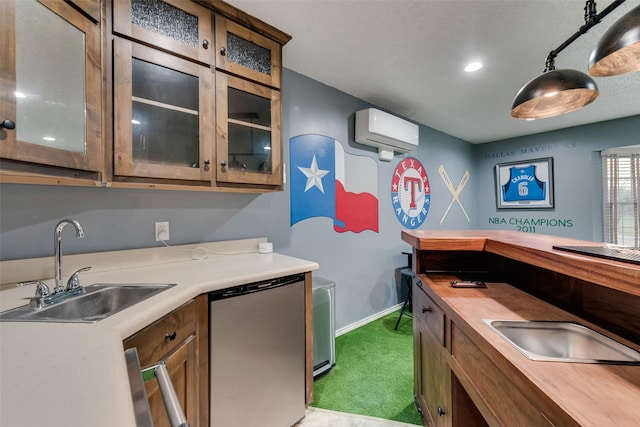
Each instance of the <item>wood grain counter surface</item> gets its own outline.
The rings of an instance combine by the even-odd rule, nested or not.
[[[576,254],[560,250],[553,249],[553,245],[593,245],[597,243],[587,241],[561,237],[518,232],[514,231],[475,230],[436,231],[426,230],[408,230],[402,232],[402,239],[419,251],[433,250],[440,251],[484,251],[586,281],[612,289],[635,295],[640,295],[640,265]]]
[[[452,321],[518,389],[525,390],[541,404],[543,412],[558,425],[607,426],[640,426],[640,366],[535,361],[528,359],[489,326],[484,320],[549,320],[576,321],[638,350],[640,346],[620,338],[594,325],[534,297],[505,283],[487,283],[487,289],[452,288],[449,281],[457,279],[452,275],[419,275],[424,290],[446,313],[448,321]]]

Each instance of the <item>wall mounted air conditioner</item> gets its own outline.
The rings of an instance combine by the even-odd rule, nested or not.
[[[419,140],[419,126],[400,118],[374,108],[361,110],[356,112],[355,123],[355,141],[362,144],[377,147],[380,160],[387,161],[392,161],[394,152],[405,153],[417,147]]]

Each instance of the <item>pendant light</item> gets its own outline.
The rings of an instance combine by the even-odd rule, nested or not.
[[[604,34],[591,54],[589,61],[589,75],[598,77],[618,75],[634,71],[640,71],[640,6],[637,6],[621,18],[610,28]]]
[[[591,103],[600,95],[595,81],[588,75],[579,71],[567,69],[555,70],[555,59],[559,53],[591,28],[599,23],[609,13],[622,4],[626,0],[617,0],[613,2],[599,14],[596,14],[596,5],[594,0],[587,0],[584,10],[585,24],[578,29],[573,35],[547,56],[543,74],[533,79],[520,89],[513,101],[511,113],[512,117],[520,119],[536,119],[553,117],[577,110]],[[630,13],[631,19],[621,19],[623,29],[614,32],[620,35],[625,41],[618,43],[618,47],[633,46],[627,55],[635,55],[638,60],[639,54],[638,39],[640,35],[637,12],[640,8],[636,8]],[[628,39],[636,40],[632,43],[626,43]]]
[[[556,70],[553,58],[548,56],[543,74],[533,79],[520,89],[515,98],[512,106],[511,115],[516,118],[523,119],[536,119],[553,117],[579,109],[592,102],[598,97],[599,93],[596,83],[586,74],[576,70],[566,69]]]

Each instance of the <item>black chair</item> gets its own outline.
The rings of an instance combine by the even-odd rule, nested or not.
[[[412,267],[412,260],[411,253],[403,252],[408,258],[408,266],[400,271],[401,277],[401,281],[400,288],[402,289],[403,285],[407,287],[407,296],[404,302],[398,319],[394,328],[394,330],[397,330],[401,319],[404,314],[412,318],[411,314],[405,313],[408,307],[411,311],[412,297],[412,285],[414,274]]]

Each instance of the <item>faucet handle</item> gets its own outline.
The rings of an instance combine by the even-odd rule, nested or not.
[[[37,310],[41,309],[45,305],[47,301],[50,297],[50,288],[43,282],[39,280],[35,280],[31,281],[20,282],[15,285],[19,287],[35,284],[36,288],[35,295],[30,299],[29,306]]]
[[[85,267],[78,270],[72,274],[68,280],[66,290],[68,291],[76,289],[80,287],[80,283],[79,276],[80,273],[85,272],[91,269],[93,267]]]
[[[31,285],[36,285],[35,297],[37,298],[49,296],[50,292],[50,288],[43,282],[39,280],[33,280],[31,281],[20,282],[16,284],[17,287],[21,287]]]

